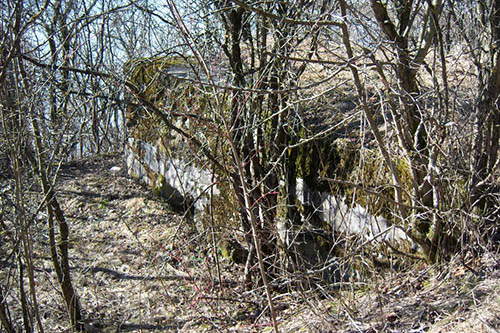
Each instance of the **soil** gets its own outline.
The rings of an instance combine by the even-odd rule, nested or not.
[[[147,187],[126,176],[120,155],[107,155],[68,164],[62,167],[57,192],[71,229],[70,258],[72,281],[79,295],[87,330],[91,332],[216,332],[221,331],[244,332],[272,332],[272,325],[264,291],[261,287],[249,291],[241,280],[244,267],[221,257],[205,233],[198,232],[183,216],[173,213],[165,202],[151,194]],[[384,271],[340,288],[319,287],[314,290],[292,291],[276,291],[273,299],[280,331],[288,332],[500,332],[500,258],[498,254],[487,253],[477,258],[455,258],[445,265],[433,266],[419,263],[402,271]],[[61,295],[50,261],[42,214],[38,228],[41,235],[35,237],[35,261],[38,303],[46,333],[68,331],[68,322]],[[7,300],[14,318],[20,305],[11,296]],[[1,266],[2,276],[9,267]],[[121,167],[119,171],[111,170],[115,166]]]

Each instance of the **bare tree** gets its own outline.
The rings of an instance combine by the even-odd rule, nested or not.
[[[44,324],[39,312],[33,258],[34,248],[45,248],[37,240],[42,231],[36,218],[45,207],[49,246],[45,249],[49,251],[72,329],[76,331],[84,331],[85,327],[77,291],[71,279],[69,249],[70,227],[59,203],[56,187],[60,165],[74,156],[80,150],[80,155],[114,149],[124,141],[121,137],[123,116],[118,113],[123,105],[119,84],[106,82],[112,75],[103,68],[113,63],[115,54],[106,52],[116,46],[103,43],[106,37],[109,41],[114,15],[128,7],[104,3],[101,7],[97,2],[76,2],[46,1],[42,3],[22,1],[9,1],[0,7],[2,37],[0,47],[1,70],[0,79],[2,96],[1,117],[2,156],[6,156],[5,168],[11,175],[6,179],[12,183],[1,197],[7,201],[5,213],[8,223],[2,223],[3,232],[9,236],[9,247],[13,255],[11,262],[17,265],[18,277],[15,282],[18,287],[17,296],[3,290],[1,316],[3,327],[11,332],[18,327],[13,323],[22,317],[25,332],[44,331]],[[20,312],[14,314],[8,308],[4,300],[15,296],[21,300]],[[27,192],[38,184],[40,196],[33,196]],[[29,288],[25,291],[25,280]]]
[[[73,330],[84,330],[84,312],[71,278],[68,242],[70,226],[58,201],[57,186],[59,166],[74,158],[123,148],[128,134],[167,145],[169,156],[187,158],[211,170],[213,181],[224,189],[226,216],[237,206],[238,233],[248,249],[243,280],[249,288],[253,282],[264,285],[274,327],[278,329],[273,304],[272,289],[312,285],[310,276],[324,274],[342,242],[344,256],[353,258],[374,244],[343,234],[340,242],[334,224],[317,211],[327,195],[343,197],[351,209],[362,204],[370,213],[381,214],[420,247],[424,258],[433,264],[457,252],[469,239],[498,241],[500,112],[497,99],[500,94],[499,29],[500,2],[495,0],[468,1],[412,0],[369,1],[327,0],[281,0],[257,1],[225,0],[152,2],[148,1],[37,1],[19,0],[0,5],[1,16],[0,65],[1,102],[0,155],[9,187],[1,196],[9,222],[1,225],[9,240],[10,260],[17,273],[16,284],[22,311],[16,313],[5,303],[0,303],[0,319],[7,332],[21,329],[15,322],[22,318],[24,331],[44,330],[37,303],[33,251],[40,225],[35,218],[45,208],[50,255]],[[178,210],[189,211],[196,200],[182,192]],[[28,197],[26,188],[34,178],[39,186],[39,198]],[[190,69],[184,77],[175,77],[168,70],[178,65]],[[0,298],[12,297],[5,280],[0,287]],[[391,248],[394,255],[408,250]],[[169,195],[179,194],[168,187]],[[467,62],[470,70],[459,66]]]
[[[492,178],[499,162],[498,155],[500,135],[500,111],[497,98],[500,94],[500,69],[499,50],[500,32],[499,28],[500,20],[500,5],[499,1],[483,2],[479,1],[477,5],[477,14],[474,18],[477,25],[484,28],[479,32],[488,48],[487,54],[483,54],[484,46],[478,47],[473,46],[476,39],[467,33],[474,33],[466,31],[465,37],[478,72],[478,92],[474,107],[475,122],[474,127],[474,154],[471,165],[472,176],[470,185],[471,201],[472,207],[478,208],[480,213],[490,218],[492,223],[496,220],[495,216],[498,216],[498,207],[495,207],[495,192],[499,191],[493,183]],[[498,229],[494,232],[498,235]]]
[[[468,37],[453,31],[450,21],[457,20],[450,2],[433,1],[347,2],[270,1],[262,4],[235,0],[207,2],[203,14],[212,10],[219,23],[211,33],[192,31],[178,13],[174,3],[169,3],[173,19],[191,54],[206,76],[211,77],[210,60],[221,56],[195,42],[206,37],[219,46],[231,71],[231,85],[225,87],[230,99],[230,114],[223,113],[220,103],[212,110],[218,116],[211,118],[225,130],[221,135],[226,138],[233,159],[232,187],[240,205],[240,220],[249,247],[261,252],[265,270],[281,274],[293,247],[281,243],[276,230],[291,231],[300,218],[296,203],[296,178],[301,177],[311,179],[313,186],[321,186],[318,174],[304,174],[298,169],[304,145],[320,137],[304,135],[303,122],[304,100],[318,102],[331,90],[327,85],[344,85],[346,91],[352,89],[357,93],[347,93],[348,98],[359,106],[366,120],[391,179],[393,189],[384,192],[385,200],[394,204],[388,217],[422,248],[427,259],[433,263],[456,245],[459,235],[458,226],[445,217],[454,207],[441,199],[454,186],[443,178],[440,170],[451,168],[448,150],[455,145],[457,132],[447,130],[462,106],[451,103],[450,97],[454,92],[450,86],[446,52],[450,52],[451,34],[458,42]],[[486,174],[490,175],[497,161],[498,138],[492,133],[484,136],[491,138]],[[347,70],[351,70],[353,83],[334,81]],[[345,122],[340,120],[324,132],[332,133]],[[380,191],[376,188],[365,192],[360,196],[369,196]],[[484,135],[478,132],[475,143],[482,142]],[[373,144],[367,136],[360,146]],[[246,266],[251,267],[252,253]],[[273,264],[264,258],[274,258]],[[476,162],[486,160],[476,157]],[[338,43],[343,43],[343,52]]]

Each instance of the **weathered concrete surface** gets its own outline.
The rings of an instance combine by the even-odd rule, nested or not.
[[[126,161],[128,174],[140,179],[152,187],[155,192],[165,198],[175,208],[182,210],[188,209],[187,205],[193,204],[195,214],[203,212],[209,202],[209,189],[213,186],[213,193],[218,196],[219,192],[213,183],[211,172],[206,169],[202,169],[187,161],[170,158],[160,146],[129,137],[126,150]],[[311,191],[302,179],[297,179],[296,196],[302,205],[307,205],[313,209],[316,217],[330,225],[333,231],[350,234],[359,234],[369,241],[373,241],[406,239],[405,233],[401,230],[390,225],[388,221],[382,217],[372,215],[364,208],[357,204],[350,207],[340,198],[325,192]],[[287,235],[282,232],[279,237],[287,244]]]
[[[328,223],[332,228],[334,232],[338,232],[350,234],[359,234],[364,236],[368,240],[373,240],[376,242],[383,240],[393,240],[406,239],[407,237],[404,231],[391,225],[385,218],[372,215],[363,207],[356,203],[350,207],[345,203],[345,199],[333,195],[326,192],[311,191],[302,179],[297,179],[296,194],[301,203],[311,206],[316,215],[319,219]]]
[[[141,180],[152,187],[155,193],[165,198],[171,206],[179,210],[184,210],[193,209],[198,212],[203,211],[208,201],[209,190],[212,185],[212,174],[207,170],[196,167],[193,162],[172,158],[166,154],[160,143],[153,144],[133,138],[129,138],[126,147],[126,164],[128,174]],[[213,188],[213,192],[215,195],[219,194],[217,188]]]

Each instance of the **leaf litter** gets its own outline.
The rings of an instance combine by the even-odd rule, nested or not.
[[[70,261],[73,283],[80,298],[87,329],[91,332],[216,332],[220,331],[243,332],[271,332],[271,325],[263,289],[246,290],[241,280],[243,268],[220,257],[220,281],[215,260],[217,253],[204,239],[206,234],[196,235],[183,217],[172,212],[166,203],[152,194],[146,186],[113,167],[121,166],[122,158],[118,153],[73,162],[62,168],[57,192],[70,226]],[[495,332],[500,331],[500,262],[498,254],[490,253],[465,261],[457,257],[445,266],[416,265],[404,272],[388,272],[373,276],[359,288],[353,283],[350,287],[299,291],[276,291],[274,297],[280,329],[284,332]],[[46,331],[68,331],[68,320],[50,260],[47,242],[35,243],[37,294]],[[8,298],[12,310],[19,308],[13,299]]]

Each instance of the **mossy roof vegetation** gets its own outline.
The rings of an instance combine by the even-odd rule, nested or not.
[[[296,142],[305,141],[297,146],[289,153],[296,156],[295,164],[297,176],[304,179],[310,189],[333,193],[348,197],[348,202],[357,203],[367,208],[373,213],[390,218],[394,199],[391,177],[378,151],[370,147],[370,134],[365,132],[365,138],[361,140],[362,121],[359,116],[360,112],[357,99],[351,95],[333,90],[326,94],[314,99],[307,99],[302,102],[293,125],[294,130],[290,134],[296,136],[292,141]],[[193,76],[196,69],[194,59],[178,57],[159,57],[148,59],[137,59],[126,64],[125,70],[130,76],[130,80],[139,88],[145,98],[166,112],[182,110],[187,110],[191,113],[204,117],[207,112],[210,95],[186,77]],[[139,111],[138,120],[131,130],[132,136],[145,141],[170,146],[170,152],[183,144],[163,124],[157,113]],[[407,163],[395,155],[394,159],[399,175],[406,187],[411,185],[411,177]],[[187,127],[191,134],[203,136],[205,143],[209,137],[210,126],[200,127],[195,120],[188,124],[183,123],[179,126]],[[326,179],[341,180],[344,184],[324,180]],[[207,144],[212,148],[216,145],[210,139]],[[390,200],[382,200],[382,196],[387,196]],[[198,133],[201,128],[208,133]],[[137,116],[137,111],[128,113]],[[374,191],[381,195],[373,195]]]
[[[134,59],[127,62],[124,66],[124,71],[130,83],[138,89],[136,93],[141,94],[142,97],[153,103],[162,103],[165,94],[165,90],[172,85],[176,83],[181,79],[187,76],[193,75],[193,59],[176,56],[162,56],[164,57],[142,58]]]

